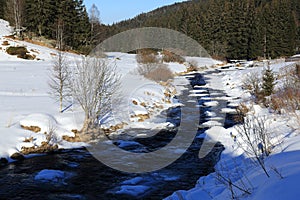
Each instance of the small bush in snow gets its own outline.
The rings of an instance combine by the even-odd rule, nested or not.
[[[299,66],[298,65],[294,65],[292,66],[288,66],[282,69],[279,75],[281,83],[282,83],[280,87],[276,93],[271,97],[271,108],[280,113],[283,109],[287,112],[293,112],[297,110],[300,110],[300,78],[298,70]]]
[[[156,68],[155,68],[149,72],[150,73],[145,74],[145,77],[151,80],[153,80],[157,82],[163,81],[164,82],[168,80],[173,78],[173,74],[169,68],[164,64],[157,64]]]
[[[141,49],[143,50],[139,50],[137,56],[136,54],[136,59],[139,64],[146,64],[155,63],[159,63],[159,60],[157,56],[157,52],[151,49]]]
[[[193,60],[189,61],[189,67],[187,69],[188,72],[191,72],[198,71],[198,65],[197,61]]]
[[[242,87],[250,92],[250,94],[256,97],[258,97],[260,93],[260,85],[261,81],[260,76],[258,72],[255,71],[248,74],[247,75],[243,80],[242,85]]]
[[[163,56],[163,61],[168,63],[171,62],[177,62],[181,64],[185,62],[185,58],[184,58],[181,56],[170,51],[165,50],[162,52]]]

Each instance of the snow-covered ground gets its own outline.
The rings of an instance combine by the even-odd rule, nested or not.
[[[189,200],[210,199],[253,199],[257,200],[290,199],[299,199],[300,193],[298,183],[300,176],[300,126],[299,119],[295,114],[287,114],[278,115],[266,108],[253,104],[249,116],[255,116],[263,118],[271,137],[270,141],[275,145],[270,156],[265,159],[265,165],[270,178],[267,177],[262,168],[258,164],[253,162],[241,147],[244,144],[237,132],[237,126],[226,129],[220,126],[214,126],[206,131],[206,136],[201,136],[208,140],[220,141],[226,148],[222,153],[221,158],[216,167],[216,172],[204,177],[201,177],[194,188],[188,191],[178,191],[166,199],[171,200],[178,200],[185,199]],[[223,70],[223,72],[216,74],[207,75],[208,81],[206,87],[219,90],[223,90],[228,96],[223,98],[228,100],[230,106],[236,106],[243,102],[249,103],[251,95],[246,91],[242,89],[242,80],[250,73],[257,71],[260,75],[264,67],[260,67],[242,70]],[[272,61],[271,68],[276,74],[282,68],[293,63],[286,63],[280,60]],[[225,109],[222,111],[228,113],[236,111],[231,109]],[[281,85],[280,80],[277,80],[277,86]],[[214,113],[207,113],[208,116]],[[300,113],[298,110],[298,117]]]
[[[62,139],[64,136],[75,137],[74,131],[82,128],[84,114],[78,105],[74,105],[63,113],[59,113],[59,103],[50,96],[50,88],[48,84],[50,80],[51,71],[54,61],[57,56],[56,50],[22,41],[13,40],[4,36],[10,35],[11,29],[6,21],[0,19],[0,114],[0,158],[6,158],[11,161],[10,156],[15,153],[20,152],[22,148],[39,147],[43,142],[47,141],[47,133],[54,132],[52,144],[57,144],[59,148],[72,148],[81,147],[87,145],[83,143],[70,143]],[[123,99],[117,104],[112,106],[113,110],[113,115],[106,116],[100,121],[106,129],[114,125],[121,124],[127,124],[125,128],[159,129],[172,126],[172,124],[166,122],[166,118],[162,116],[158,117],[163,109],[178,105],[177,100],[166,96],[166,92],[169,93],[175,92],[175,88],[180,94],[180,87],[174,88],[168,88],[157,83],[146,79],[137,73],[137,65],[136,56],[132,54],[118,53],[107,53],[107,62],[117,67],[117,71],[121,76],[121,92],[115,97]],[[31,55],[37,56],[35,60],[24,60],[7,54],[6,49],[10,46],[25,46]],[[174,74],[186,71],[186,65],[175,63],[168,63],[169,67]],[[66,53],[65,56],[71,66],[82,56],[69,53]],[[212,65],[214,61],[210,59],[198,59],[207,66]],[[36,133],[22,128],[22,127],[33,128],[39,128]],[[72,100],[63,103],[65,108],[72,104]]]
[[[58,112],[58,103],[50,97],[48,84],[50,72],[56,52],[55,50],[24,42],[15,41],[1,37],[10,34],[11,29],[6,22],[0,19],[0,80],[0,158],[8,158],[13,154],[20,151],[24,147],[40,146],[47,139],[45,133],[51,129],[55,130],[56,141],[61,148],[74,148],[88,145],[83,143],[69,143],[62,140],[62,136],[74,136],[73,130],[82,128],[82,111],[75,106],[63,113]],[[300,178],[300,132],[296,117],[291,115],[279,115],[271,113],[266,109],[254,104],[252,111],[252,115],[264,116],[272,136],[272,141],[276,145],[271,154],[264,162],[271,177],[267,177],[259,166],[255,165],[237,144],[240,140],[235,128],[224,129],[221,124],[214,120],[207,122],[206,127],[211,127],[206,133],[207,137],[221,142],[226,148],[221,156],[221,160],[216,167],[218,173],[226,177],[230,177],[232,184],[237,185],[247,190],[250,194],[246,194],[234,186],[232,191],[228,189],[228,184],[217,180],[217,172],[200,178],[194,189],[187,191],[178,191],[167,199],[230,199],[233,194],[241,199],[298,199],[300,192],[297,182]],[[147,80],[135,73],[137,63],[134,55],[119,53],[108,53],[109,61],[116,64],[118,70],[122,77],[122,89],[125,101],[121,104],[115,105],[115,116],[103,119],[107,126],[125,122],[129,125],[125,128],[140,128],[157,129],[171,125],[163,119],[157,117],[161,110],[177,104],[176,100],[170,98],[171,102],[166,102],[165,87],[154,82]],[[224,91],[229,96],[222,99],[230,101],[230,106],[236,106],[242,101],[250,99],[250,94],[241,88],[243,78],[251,71],[261,72],[263,67],[244,70],[225,70],[221,73],[208,75],[208,83],[205,87]],[[2,45],[3,41],[8,41],[10,46],[26,46],[30,53],[36,56],[40,60],[28,61],[11,56],[4,52],[7,47]],[[42,181],[57,179],[64,179],[66,176],[65,172],[46,170],[40,172],[35,178]],[[145,186],[137,188],[132,186],[130,182],[125,182],[119,192],[124,194],[143,193],[149,189]],[[213,107],[218,106],[218,99],[208,95],[205,91],[191,91],[190,97],[198,97],[213,100],[205,105]],[[198,62],[199,66],[208,67],[216,62],[209,59],[197,58],[188,58],[189,61]],[[168,67],[175,73],[186,71],[186,66],[171,62]],[[281,68],[290,63],[278,62],[272,64],[272,68],[276,73]],[[21,128],[21,126],[35,126],[41,129],[36,133]],[[186,84],[182,78],[175,79],[177,92],[180,93],[180,82]],[[67,54],[67,58],[71,61],[78,59],[79,55]],[[140,122],[139,115],[149,115],[151,119]],[[234,109],[222,109],[223,113],[234,113]],[[218,117],[212,112],[207,112],[208,117]],[[120,146],[127,146],[125,142],[120,140]],[[66,107],[72,102],[65,102]],[[132,183],[140,181],[136,178]]]

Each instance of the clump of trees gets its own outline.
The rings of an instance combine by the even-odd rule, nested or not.
[[[90,50],[95,43],[96,36],[99,35],[101,25],[100,18],[100,13],[95,5],[91,6],[90,17],[82,0],[63,0],[59,1],[45,0],[0,0],[0,18],[3,18],[9,21],[14,28],[16,36],[22,39],[25,37],[31,39],[35,37],[52,39],[57,40],[58,37],[63,37],[64,44],[63,47],[57,46],[58,48],[79,50],[80,51],[86,53]]]
[[[273,93],[274,95],[274,88],[276,84],[276,77],[274,73],[270,67],[269,62],[265,70],[263,70],[261,74],[257,71],[253,71],[247,74],[243,81],[242,87],[250,92],[250,93],[254,98],[257,103],[264,103],[266,106],[269,102],[267,100]]]

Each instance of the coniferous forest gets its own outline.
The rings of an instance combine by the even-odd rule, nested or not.
[[[105,39],[115,34],[129,29],[141,27],[161,27],[168,28],[179,31],[189,36],[199,42],[213,56],[217,58],[246,59],[269,58],[275,58],[283,56],[289,56],[300,52],[300,0],[194,0],[163,7],[150,12],[141,14],[134,18],[111,25],[101,25],[100,20],[95,22],[89,18],[89,10],[84,5],[83,0],[62,0],[58,1],[46,0],[18,0],[22,14],[21,26],[26,28],[25,32],[27,36],[42,36],[51,39],[56,39],[59,32],[63,32],[64,44],[70,48],[80,50],[86,52],[94,46]],[[0,18],[4,18],[9,21],[14,25],[14,20],[11,16],[11,9],[15,0],[0,0],[0,4],[6,6],[0,6]]]

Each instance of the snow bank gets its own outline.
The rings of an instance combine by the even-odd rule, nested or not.
[[[199,179],[195,188],[188,191],[178,191],[166,199],[172,200],[177,199],[197,200],[200,199],[231,199],[234,192],[235,198],[242,199],[255,199],[262,200],[285,199],[298,199],[300,192],[297,184],[300,177],[300,173],[299,169],[300,163],[300,134],[299,119],[294,115],[277,115],[262,107],[254,104],[251,115],[261,116],[265,118],[264,122],[268,125],[268,129],[272,142],[275,146],[272,150],[272,154],[264,160],[267,170],[271,177],[269,179],[260,166],[255,165],[251,158],[240,147],[238,142],[243,144],[243,141],[239,140],[239,135],[235,127],[227,129],[220,127],[214,126],[207,130],[205,134],[200,136],[207,141],[219,141],[225,146],[225,150],[221,153],[221,159],[215,168],[218,173],[231,180],[233,184],[240,186],[251,193],[248,194],[234,187],[230,190],[227,182],[220,181],[220,176],[215,173],[213,173]],[[250,94],[242,90],[242,84],[243,78],[253,71],[262,72],[263,67],[243,70],[228,71],[217,74],[208,75],[208,87],[215,89],[223,89],[230,98],[226,99],[230,102],[229,106],[237,106],[241,102],[249,101]],[[281,68],[290,64],[276,61],[272,63],[271,68],[277,73]],[[221,111],[225,113],[235,113],[235,109],[226,108]],[[205,154],[205,152],[200,152],[200,155]],[[207,112],[207,116],[213,115]],[[219,79],[224,80],[221,84]],[[214,123],[211,120],[207,123]]]
[[[4,36],[10,35],[12,32],[12,28],[10,27],[8,22],[2,19],[0,19],[0,38]]]
[[[124,194],[136,197],[144,193],[150,189],[150,187],[149,186],[137,185],[136,186],[130,185],[125,185],[121,186],[120,190],[115,193],[118,194]]]
[[[52,170],[47,169],[40,171],[34,178],[34,180],[38,181],[47,182],[62,182],[67,176],[65,172],[58,170]]]

